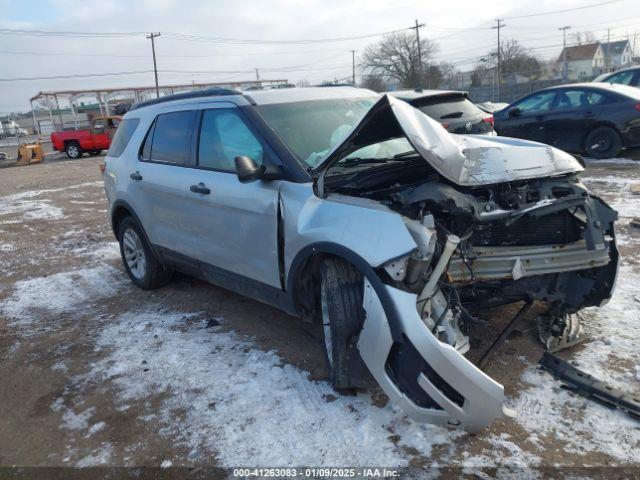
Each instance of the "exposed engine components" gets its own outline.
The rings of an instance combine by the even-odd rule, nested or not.
[[[589,338],[584,334],[580,322],[580,317],[576,314],[564,314],[550,313],[548,314],[539,316],[537,321],[538,325],[538,333],[540,341],[543,343],[548,351],[553,352],[575,345]]]

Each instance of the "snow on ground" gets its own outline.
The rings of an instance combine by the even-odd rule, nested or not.
[[[0,312],[10,319],[11,325],[28,326],[39,318],[38,313],[46,312],[50,317],[64,313],[71,313],[78,309],[90,307],[94,302],[116,294],[125,281],[123,272],[106,264],[94,267],[63,272],[47,276],[31,278],[15,282],[12,294],[0,304]]]
[[[309,381],[307,373],[282,362],[275,353],[257,350],[251,342],[222,331],[220,327],[206,329],[207,320],[197,313],[163,312],[126,312],[102,328],[95,344],[109,353],[78,381],[98,384],[109,380],[118,387],[122,404],[162,393],[170,393],[153,420],[159,420],[166,426],[163,433],[179,438],[191,449],[203,449],[214,453],[223,465],[370,465],[373,458],[379,465],[405,465],[407,457],[390,439],[391,430],[427,457],[434,445],[448,443],[462,432],[409,422],[400,411],[389,406],[382,409],[372,406],[370,396],[339,397],[327,383]],[[177,414],[186,411],[184,422],[176,422]]]
[[[640,428],[622,413],[573,396],[560,388],[557,382],[531,365],[521,379],[529,386],[510,402],[520,414],[514,421],[528,432],[527,444],[503,432],[478,434],[489,445],[478,454],[466,454],[464,431],[414,423],[392,404],[382,408],[373,405],[368,393],[352,397],[336,395],[327,382],[309,380],[308,373],[283,362],[276,352],[260,350],[251,340],[219,327],[205,328],[208,320],[201,312],[167,311],[160,305],[125,311],[105,321],[91,313],[99,303],[118,294],[128,282],[124,272],[105,263],[119,256],[116,242],[106,242],[90,248],[79,246],[90,267],[15,282],[11,294],[0,303],[0,312],[25,334],[34,319],[75,315],[87,322],[97,322],[92,341],[99,356],[87,371],[69,379],[81,391],[100,384],[112,384],[117,391],[116,410],[126,410],[130,402],[159,396],[162,407],[138,418],[142,422],[160,422],[160,433],[187,446],[190,451],[207,452],[225,466],[250,465],[407,465],[415,451],[427,459],[438,445],[451,446],[439,459],[440,466],[457,462],[470,473],[487,466],[538,466],[544,453],[544,439],[557,443],[570,453],[603,452],[619,462],[640,462]],[[576,356],[579,366],[623,389],[640,377],[640,326],[637,320],[640,316],[640,274],[629,266],[621,268],[616,295],[606,307],[583,312],[596,339]],[[105,428],[104,422],[91,423],[95,410],[62,395],[50,407],[62,413],[62,427],[90,436]],[[616,193],[624,217],[638,207],[628,190],[628,179],[607,176],[586,178],[587,182]],[[113,445],[105,443],[75,463],[79,466],[108,464],[113,456]],[[18,202],[32,201],[42,193],[23,192],[15,198],[0,197],[0,213]],[[567,465],[581,465],[580,455],[567,456]]]

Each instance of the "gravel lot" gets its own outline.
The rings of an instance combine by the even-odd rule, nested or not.
[[[569,393],[535,367],[542,353],[533,324],[516,331],[488,367],[488,373],[506,386],[510,403],[520,413],[516,421],[498,422],[475,436],[456,429],[415,424],[390,404],[378,390],[347,397],[336,394],[327,383],[318,327],[298,320],[269,307],[182,275],[168,286],[153,292],[139,291],[127,280],[111,230],[96,156],[73,161],[50,159],[40,165],[0,169],[0,452],[1,466],[138,466],[171,467],[300,466],[374,466],[405,467],[416,476],[446,474],[436,468],[452,466],[473,478],[508,477],[534,478],[554,472],[589,478],[622,478],[630,468],[640,468],[640,422]],[[590,163],[584,180],[620,212],[619,242],[623,260],[615,298],[604,308],[585,311],[591,341],[562,353],[580,366],[617,387],[640,396],[640,231],[628,225],[633,216],[640,216],[640,196],[631,194],[629,184],[640,182],[640,160],[616,159]],[[471,341],[473,349],[489,343],[514,308],[504,308],[482,313],[490,326]]]

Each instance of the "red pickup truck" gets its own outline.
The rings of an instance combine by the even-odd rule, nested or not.
[[[54,150],[66,153],[69,158],[75,159],[81,157],[84,152],[94,155],[101,151],[109,148],[111,141],[120,122],[122,117],[118,116],[110,116],[106,117],[96,117],[91,122],[90,128],[85,130],[76,130],[53,132],[51,135],[51,141]]]

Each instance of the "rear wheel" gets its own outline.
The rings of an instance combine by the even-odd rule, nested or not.
[[[170,280],[173,271],[157,260],[146,241],[144,236],[137,222],[131,217],[125,217],[121,222],[118,229],[121,255],[125,269],[133,282],[140,288],[145,290],[154,289],[164,285]]]
[[[365,313],[363,307],[363,277],[361,273],[348,263],[339,259],[327,259],[320,265],[320,307],[323,330],[324,348],[329,369],[331,382],[335,389],[343,389],[362,388],[367,386],[367,371],[357,349],[357,340],[364,322]]]
[[[588,133],[585,143],[585,151],[590,156],[599,159],[611,158],[617,156],[620,152],[622,148],[622,143],[619,134],[613,128],[607,127],[599,127]]]
[[[76,142],[72,142],[67,144],[65,148],[65,152],[68,158],[75,159],[76,159],[81,157],[83,152],[79,144],[75,143]]]

